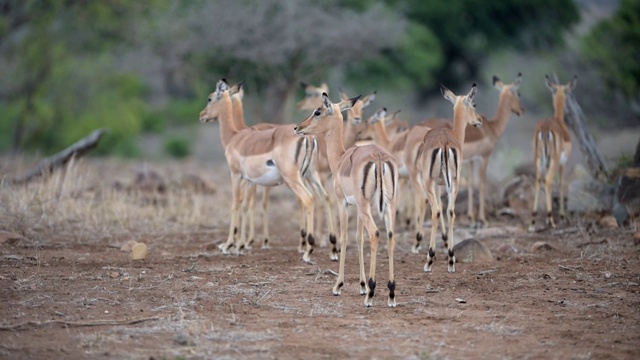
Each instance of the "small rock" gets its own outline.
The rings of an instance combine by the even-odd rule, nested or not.
[[[475,239],[471,238],[462,241],[454,246],[454,251],[456,259],[456,262],[462,263],[481,262],[490,262],[494,260],[491,251],[481,242]]]
[[[134,245],[133,246],[131,250],[130,256],[132,260],[141,260],[146,258],[148,250],[147,249],[147,245],[139,242]]]
[[[181,346],[186,346],[193,345],[193,342],[191,338],[188,334],[182,333],[180,333],[175,336],[174,341],[175,344]]]
[[[498,247],[498,251],[502,252],[509,255],[513,254],[517,254],[521,252],[518,248],[511,244],[507,243],[503,243]]]
[[[617,228],[618,228],[618,223],[616,219],[612,216],[608,215],[603,217],[598,221],[598,223],[601,227],[610,229]]]
[[[548,243],[543,241],[538,241],[533,244],[532,244],[530,248],[530,252],[547,251],[555,250],[555,248]]]
[[[120,273],[115,271],[113,271],[109,273],[109,276],[112,278],[118,278],[120,275]]]
[[[456,301],[457,302],[462,304],[466,303],[466,300],[465,300],[461,298],[457,298],[455,299]]]

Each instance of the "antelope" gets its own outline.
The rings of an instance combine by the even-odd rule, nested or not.
[[[314,201],[313,196],[304,184],[302,177],[310,166],[313,143],[312,139],[306,137],[300,138],[294,134],[292,125],[282,125],[263,130],[252,128],[236,129],[234,125],[233,108],[229,87],[224,79],[218,81],[215,91],[209,95],[207,104],[200,114],[200,121],[204,123],[213,120],[219,120],[221,141],[225,149],[225,155],[231,174],[232,199],[231,208],[231,217],[228,240],[220,246],[223,253],[228,253],[229,248],[234,244],[234,235],[238,230],[238,221],[240,215],[242,180],[264,186],[275,186],[285,182],[295,194],[304,212],[301,222],[301,231],[304,262],[309,262],[315,239],[313,233],[313,221]],[[241,241],[235,246],[239,249],[244,242],[241,231]]]
[[[436,233],[443,208],[437,186],[440,179],[444,184],[448,195],[447,208],[447,236],[443,237],[448,256],[448,272],[455,272],[455,263],[453,229],[455,218],[455,201],[457,196],[462,160],[463,160],[462,145],[465,139],[465,128],[469,125],[478,126],[482,125],[481,117],[476,113],[474,100],[477,90],[476,84],[473,84],[470,92],[466,95],[457,96],[441,84],[441,90],[444,97],[453,103],[453,129],[445,128],[432,129],[425,134],[416,157],[411,159],[412,165],[410,167],[412,183],[416,192],[425,191],[431,209],[432,225],[427,261],[424,266],[424,272],[431,272],[431,267],[435,258]],[[418,224],[422,227],[422,221]]]
[[[332,291],[335,296],[339,295],[344,284],[344,276],[348,223],[348,205],[357,205],[357,223],[356,238],[358,246],[360,273],[360,293],[366,295],[364,302],[367,307],[371,307],[376,285],[376,260],[379,238],[379,232],[371,213],[371,205],[375,205],[380,215],[384,220],[388,239],[389,274],[388,286],[389,294],[387,303],[390,308],[396,306],[393,260],[395,241],[393,231],[395,211],[395,202],[397,178],[397,165],[394,157],[385,149],[377,145],[355,146],[345,149],[343,137],[343,121],[341,112],[357,105],[361,100],[357,97],[343,100],[336,104],[332,103],[327,94],[323,92],[321,105],[303,121],[295,127],[295,132],[300,135],[315,134],[323,134],[326,141],[328,159],[334,178],[334,191],[342,206],[338,206],[340,225],[340,260],[338,277]],[[371,259],[368,283],[365,281],[363,239],[363,228],[367,231],[370,243]]]
[[[475,160],[479,160],[479,198],[478,219],[484,226],[488,225],[485,212],[486,184],[486,174],[489,159],[496,145],[504,133],[511,113],[521,116],[524,112],[520,99],[519,89],[522,79],[522,75],[520,72],[511,84],[504,84],[497,76],[493,75],[493,86],[500,91],[496,113],[492,119],[483,119],[483,127],[467,127],[465,131],[465,139],[462,145],[463,157],[468,165],[469,180],[468,185],[468,205],[467,214],[472,223],[476,221],[473,201],[474,171]],[[441,119],[430,119],[420,123],[433,128],[451,127],[451,122]]]
[[[312,156],[314,156],[309,170],[304,173],[305,184],[310,187],[322,203],[324,211],[328,219],[327,224],[330,239],[333,246],[330,253],[330,259],[337,261],[337,253],[335,232],[331,215],[331,206],[328,195],[321,183],[320,178],[316,169],[319,151],[314,151]],[[246,237],[245,248],[248,248],[255,235],[255,226],[254,221],[256,188],[256,184],[247,184],[249,190],[245,189],[247,201],[243,201],[243,214],[248,213],[249,223],[249,237]],[[235,127],[239,130],[246,128],[242,100],[244,92],[242,86],[243,82],[231,87]],[[267,249],[268,245],[269,236],[267,216],[269,191],[270,187],[266,186],[264,190],[262,202],[263,214],[263,240],[262,247]],[[250,127],[253,129],[264,130],[283,125],[268,123],[260,123]],[[244,222],[241,228],[241,233],[245,227]],[[246,216],[241,219],[245,220]],[[245,207],[249,208],[249,212]],[[326,241],[323,236],[323,241]]]
[[[356,144],[360,144],[359,140],[359,136],[366,127],[366,123],[362,121],[363,109],[370,105],[375,98],[377,92],[375,91],[371,94],[363,97],[353,105],[354,106],[347,110],[346,129],[343,128],[343,139],[345,148],[349,148]],[[340,96],[342,100],[346,100],[350,97],[340,88]]]
[[[559,214],[563,221],[565,215],[563,179],[564,168],[571,151],[571,137],[564,119],[564,109],[567,94],[573,90],[577,82],[577,75],[566,85],[556,84],[550,80],[548,76],[545,76],[545,84],[552,92],[554,111],[554,116],[540,121],[535,125],[532,141],[536,181],[535,182],[535,192],[531,223],[528,230],[531,232],[535,231],[535,222],[537,214],[539,190],[544,180],[547,216],[545,223],[555,229],[552,213],[552,196],[551,189],[556,171],[558,171],[560,203]]]

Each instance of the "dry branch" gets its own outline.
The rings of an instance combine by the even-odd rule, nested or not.
[[[97,146],[100,139],[103,135],[110,131],[109,129],[97,129],[85,137],[63,150],[41,161],[37,167],[26,174],[20,177],[13,179],[10,183],[17,184],[26,183],[36,178],[49,173],[62,166],[74,157],[79,158]]]
[[[12,325],[4,325],[0,326],[0,331],[5,330],[17,330],[29,327],[30,326],[35,327],[39,327],[52,324],[61,324],[70,327],[95,326],[112,325],[129,325],[147,321],[156,320],[160,319],[162,317],[155,316],[151,317],[147,317],[130,319],[120,320],[107,320],[85,321],[72,321],[58,320],[36,321],[29,321]]]
[[[585,119],[581,107],[570,92],[565,99],[565,110],[566,122],[576,136],[582,153],[587,161],[587,168],[594,179],[598,179],[607,182],[609,176],[607,168],[591,134],[585,125]],[[559,83],[556,73],[553,75],[555,83]]]

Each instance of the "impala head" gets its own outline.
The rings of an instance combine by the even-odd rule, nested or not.
[[[373,93],[365,96],[361,98],[348,110],[347,115],[347,120],[351,122],[352,125],[357,125],[361,123],[362,119],[363,109],[369,105],[375,99],[377,91],[374,91]],[[340,95],[342,100],[350,100],[349,96],[340,88]]]
[[[477,92],[477,87],[475,82],[467,95],[455,95],[452,91],[441,85],[441,92],[445,98],[453,103],[454,110],[454,114],[460,114],[467,123],[467,125],[472,125],[479,128],[482,124],[482,117],[476,112],[474,98]]]
[[[305,96],[297,105],[298,110],[312,110],[320,106],[321,101],[321,97],[323,93],[328,93],[329,89],[327,84],[323,83],[318,87],[309,84],[305,82],[301,82],[301,86],[305,91]]]
[[[577,75],[574,75],[574,78],[568,83],[564,85],[555,84],[549,77],[548,75],[545,75],[545,81],[546,85],[551,91],[554,97],[559,97],[563,99],[567,96],[565,95],[569,93],[575,88],[577,81]]]
[[[504,84],[497,76],[493,75],[493,84],[500,92],[500,97],[504,96],[509,95],[511,100],[510,103],[512,112],[519,116],[524,115],[524,109],[520,101],[520,96],[519,89],[522,79],[522,74],[518,72],[518,74],[514,81],[510,84]]]
[[[336,127],[336,123],[341,123],[343,118],[341,112],[350,109],[360,98],[360,96],[344,100],[336,104],[332,103],[327,94],[323,93],[321,97],[321,105],[317,108],[304,120],[295,127],[294,130],[298,135],[317,134],[323,134]]]
[[[243,87],[244,81],[241,81],[241,82],[232,86],[229,90],[232,97],[232,99],[237,99],[242,100],[244,95],[244,92]]]
[[[229,88],[227,84],[225,79],[222,79],[217,82],[216,86],[216,90],[208,96],[208,102],[204,109],[200,113],[199,119],[201,123],[205,123],[213,120],[217,120],[221,110],[220,110],[222,102],[223,96],[228,96]]]

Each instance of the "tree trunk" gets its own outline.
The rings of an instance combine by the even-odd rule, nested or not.
[[[600,180],[608,181],[609,175],[608,170],[606,166],[591,134],[585,125],[585,121],[583,113],[580,106],[571,93],[566,98],[565,114],[566,118],[566,122],[576,136],[582,153],[587,161],[587,168],[593,177]]]

